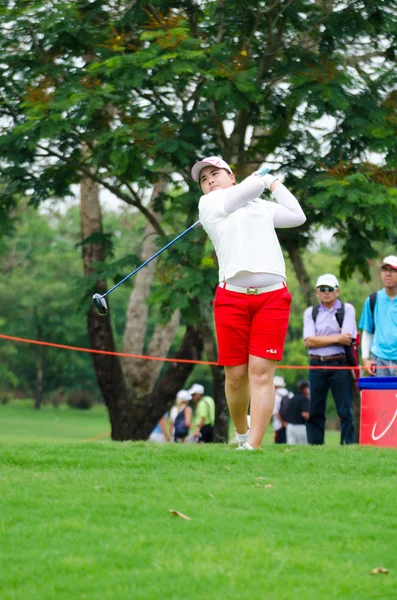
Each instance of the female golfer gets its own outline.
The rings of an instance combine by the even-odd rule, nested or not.
[[[303,224],[306,218],[297,200],[280,181],[270,174],[262,176],[257,172],[237,185],[231,167],[221,158],[212,156],[198,162],[192,168],[192,179],[199,183],[203,194],[199,203],[199,217],[202,225],[213,243],[219,263],[219,281],[214,302],[215,320],[220,364],[225,366],[226,385],[226,396],[240,449],[256,449],[261,447],[264,434],[272,415],[275,396],[273,378],[277,360],[281,360],[289,319],[291,296],[286,285],[285,266],[275,227],[289,228]],[[265,188],[270,190],[277,202],[259,199]],[[247,414],[250,403],[250,429],[248,429]]]

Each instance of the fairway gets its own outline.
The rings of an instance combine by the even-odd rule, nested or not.
[[[86,598],[91,600],[154,599],[312,599],[327,598],[356,599],[396,598],[397,545],[396,458],[395,450],[331,445],[323,447],[293,447],[268,445],[260,452],[237,452],[229,445],[160,445],[103,441],[65,442],[72,425],[88,438],[107,431],[105,413],[69,411],[66,433],[56,432],[60,442],[11,442],[12,406],[0,407],[3,440],[3,417],[8,413],[9,440],[0,444],[0,561],[3,566],[0,587],[1,600]],[[39,428],[40,415],[57,411],[32,412],[32,421]],[[390,574],[370,575],[375,566],[388,568]],[[192,520],[172,516],[170,508],[181,512]],[[93,418],[92,430],[86,424]]]
[[[8,444],[34,442],[59,443],[107,438],[110,430],[110,426],[105,407],[100,405],[90,410],[73,410],[66,406],[55,408],[51,406],[44,406],[39,410],[33,410],[33,401],[19,401],[4,405],[0,405],[0,442]]]

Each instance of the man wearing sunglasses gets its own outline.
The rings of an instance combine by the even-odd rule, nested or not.
[[[397,376],[397,256],[390,255],[384,258],[381,265],[381,278],[384,288],[370,295],[365,302],[359,325],[362,330],[362,355],[363,363],[369,375],[375,375],[380,377]]]
[[[354,443],[354,424],[352,410],[352,376],[349,370],[330,368],[347,366],[345,347],[350,345],[357,334],[355,311],[353,305],[344,302],[343,309],[344,315],[342,325],[338,322],[337,313],[342,310],[342,302],[338,299],[339,293],[339,281],[333,274],[323,274],[316,281],[316,293],[321,304],[316,307],[308,307],[304,313],[304,326],[303,337],[309,352],[310,366],[324,368],[310,369],[309,374],[309,382],[311,392],[309,406],[309,418],[306,424],[308,440],[309,444],[324,444],[326,417],[326,402],[329,389],[331,391],[341,423],[341,444],[349,444]]]

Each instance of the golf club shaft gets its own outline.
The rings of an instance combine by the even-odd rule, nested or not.
[[[198,225],[200,224],[200,220],[196,222],[161,249],[132,272],[114,286],[104,294],[101,296],[104,298],[113,291],[134,275],[149,263],[172,245],[182,237]]]

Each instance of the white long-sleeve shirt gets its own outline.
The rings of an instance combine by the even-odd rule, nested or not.
[[[199,214],[200,222],[212,241],[217,255],[219,266],[219,282],[227,281],[242,272],[269,274],[285,279],[285,264],[280,245],[274,227],[285,228],[293,227],[303,224],[306,219],[297,199],[281,184],[272,192],[277,202],[266,201],[258,198],[264,192],[265,185],[261,177],[252,175],[239,184],[226,189],[216,190],[199,198]]]

